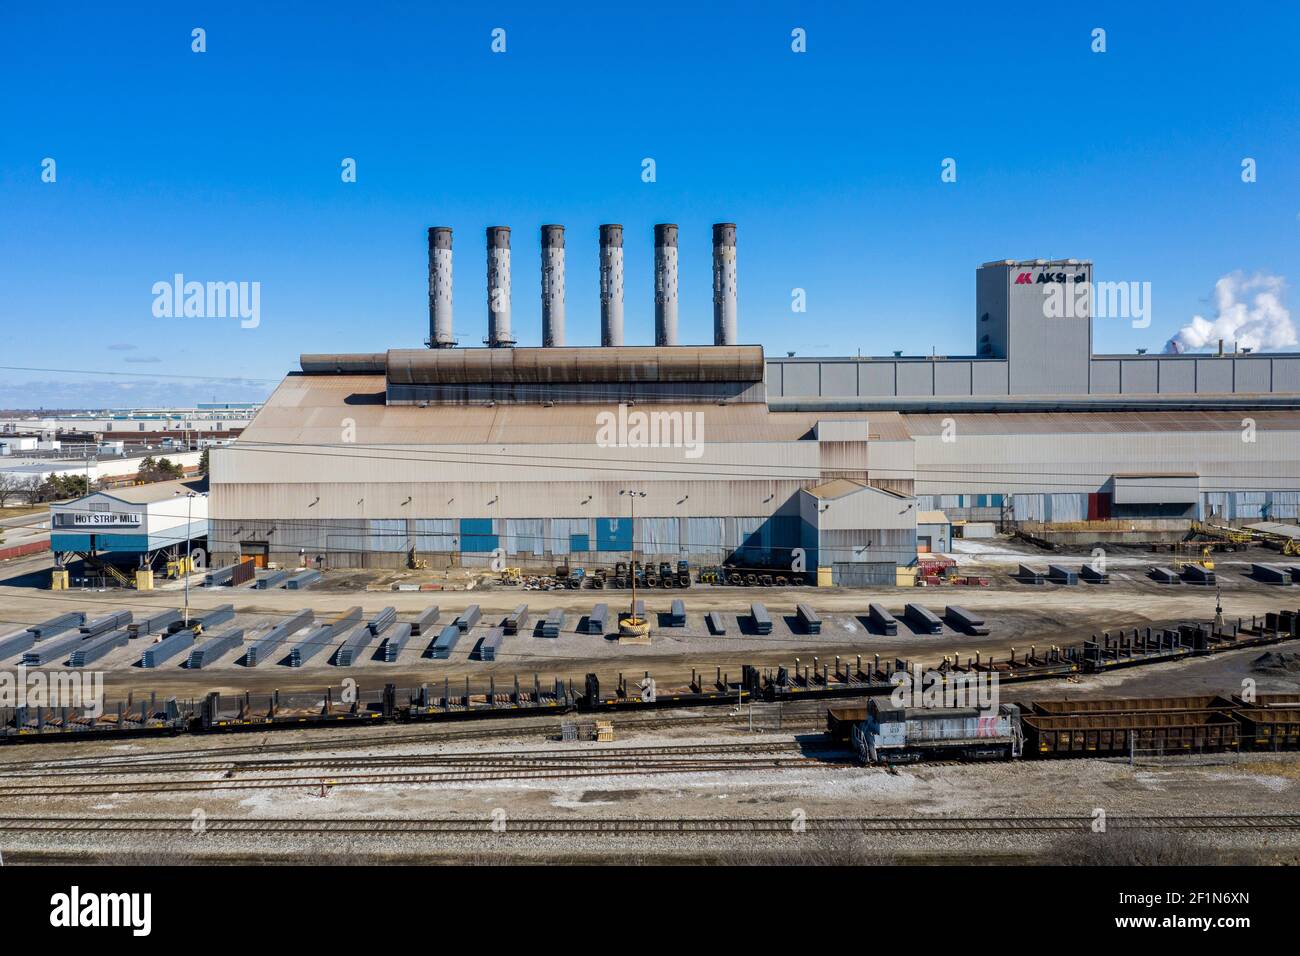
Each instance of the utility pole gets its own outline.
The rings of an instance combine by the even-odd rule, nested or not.
[[[640,492],[628,489],[629,490],[620,490],[620,495],[626,494],[629,498],[630,502],[631,528],[631,541],[629,571],[631,579],[631,596],[630,617],[634,620],[638,620],[636,612],[636,585],[635,562],[635,501],[637,497],[645,497],[645,492]]]

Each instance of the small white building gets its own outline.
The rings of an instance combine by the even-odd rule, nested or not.
[[[61,553],[130,553],[150,557],[161,551],[174,550],[185,554],[186,543],[206,536],[208,528],[208,497],[201,481],[166,481],[149,484],[95,492],[80,498],[50,506],[51,549],[57,556]]]

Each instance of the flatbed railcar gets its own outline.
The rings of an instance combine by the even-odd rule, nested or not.
[[[623,678],[609,691],[591,674],[580,692],[570,684],[561,692],[521,692],[516,678],[514,693],[492,693],[464,693],[434,706],[409,702],[399,704],[395,684],[369,691],[371,699],[336,703],[328,689],[305,704],[254,703],[247,693],[233,711],[201,701],[135,710],[131,701],[92,717],[68,708],[0,708],[0,743],[98,739],[159,734],[219,732],[297,726],[371,724],[381,722],[537,715],[540,709],[552,712],[618,711],[812,699],[853,700],[880,698],[893,692],[896,671],[914,669],[912,662],[866,663],[859,657],[855,664],[836,662],[816,667],[768,670],[742,665],[738,681],[718,670],[712,681],[695,672],[689,685],[669,687]],[[1026,740],[1034,727],[1035,756],[1075,753],[1074,731],[1112,730],[1107,748],[1115,750],[1115,731],[1151,729],[1154,745],[1186,738],[1196,747],[1220,745],[1264,749],[1295,747],[1300,736],[1300,695],[1261,695],[1258,700],[1221,697],[1156,698],[1137,703],[1067,702],[1053,711],[1040,701],[1018,717]],[[1300,619],[1293,610],[1243,622],[1212,633],[1202,625],[1095,641],[1038,655],[1033,649],[1004,661],[944,662],[945,679],[995,672],[1002,685],[1104,670],[1116,663],[1135,667],[1184,655],[1198,656],[1277,643],[1295,638]],[[313,619],[307,610],[273,629],[291,633]],[[357,607],[331,621],[335,627],[361,621]],[[1179,722],[1193,730],[1183,736],[1170,732]],[[1084,734],[1082,752],[1097,753]]]

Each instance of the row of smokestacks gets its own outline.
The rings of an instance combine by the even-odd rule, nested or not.
[[[624,266],[622,225],[608,224],[599,227],[601,346],[622,346],[624,337]],[[678,226],[658,223],[654,228],[655,345],[672,347],[678,344]],[[516,345],[511,326],[511,255],[509,227],[494,226],[487,229],[488,346],[496,348]],[[541,229],[542,346],[557,347],[565,345],[565,227],[545,224]],[[737,319],[736,226],[730,223],[713,225],[713,320],[715,345],[737,344]],[[454,347],[452,316],[452,231],[448,226],[428,229],[428,277],[431,349]]]

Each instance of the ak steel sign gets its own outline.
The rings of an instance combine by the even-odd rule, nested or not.
[[[1030,285],[1052,283],[1079,283],[1087,280],[1087,274],[1083,272],[1075,273],[1045,271],[1037,273],[1027,272],[1021,272],[1016,275],[1014,285]]]
[[[72,526],[89,527],[139,527],[142,523],[142,513],[91,512],[74,512],[70,514]]]

